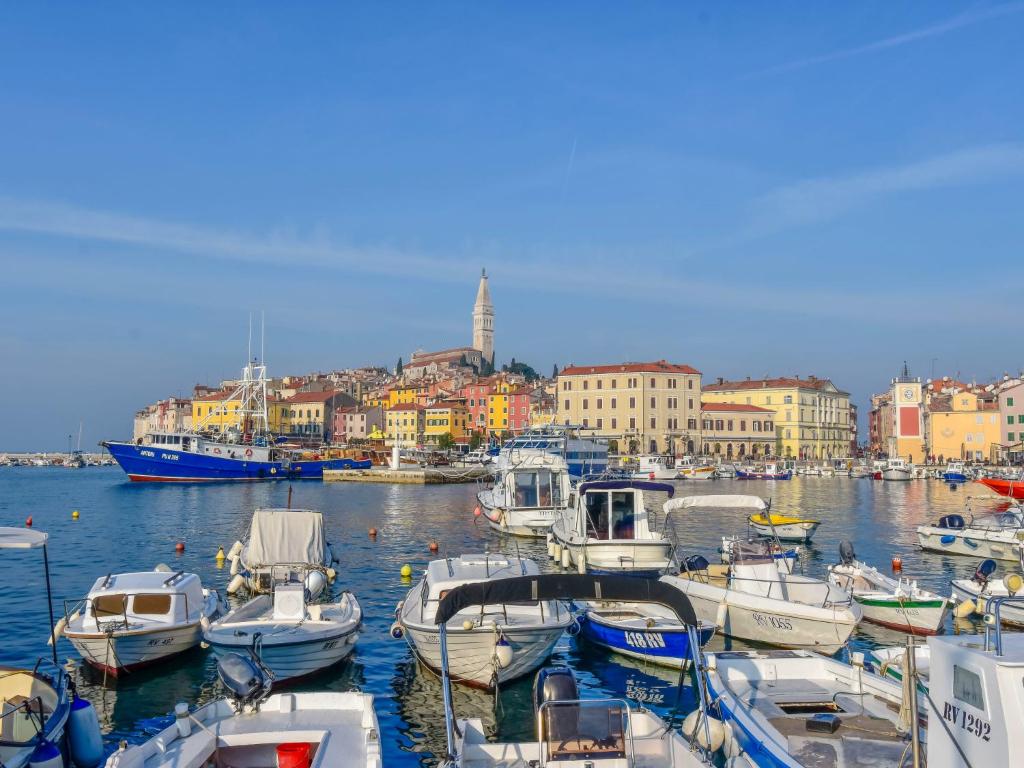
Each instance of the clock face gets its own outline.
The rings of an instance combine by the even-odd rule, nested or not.
[[[913,397],[913,390],[908,388],[903,391],[903,396],[905,400],[911,400]]]

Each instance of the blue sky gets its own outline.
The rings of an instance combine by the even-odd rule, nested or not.
[[[411,351],[469,342],[469,315],[481,266],[493,276],[498,362],[514,356],[546,371],[557,365],[663,358],[693,364],[708,376],[829,375],[862,405],[907,359],[914,371],[982,379],[1024,367],[1020,330],[1024,182],[1023,3],[495,4],[245,4],[9,5],[0,28],[0,417],[0,449],[58,449],[83,420],[86,443],[130,433],[132,412],[144,403],[234,374],[243,363],[249,312],[265,310],[271,374],[393,362]]]

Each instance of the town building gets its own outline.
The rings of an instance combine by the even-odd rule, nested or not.
[[[557,377],[557,400],[558,418],[561,423],[582,426],[607,439],[612,452],[633,453],[643,452],[683,454],[697,452],[700,439],[699,427],[701,390],[701,372],[688,365],[660,361],[591,366],[571,366],[562,370]]]
[[[202,433],[226,433],[229,429],[240,429],[242,403],[240,398],[229,399],[234,393],[235,389],[225,389],[214,391],[208,390],[202,394],[196,393],[192,400],[192,424],[194,431]]]
[[[829,379],[810,376],[805,379],[798,376],[730,381],[718,379],[716,383],[704,387],[702,400],[707,405],[714,403],[730,403],[758,406],[775,412],[772,421],[775,433],[773,455],[787,458],[816,459],[842,458],[849,456],[851,437],[850,398],[848,393],[837,388]]]
[[[493,376],[479,379],[464,386],[458,393],[459,398],[466,404],[472,431],[484,434],[488,429],[488,415],[489,399],[496,386],[496,380]]]
[[[962,391],[948,395],[931,398],[925,411],[925,454],[941,463],[951,460],[987,461],[993,448],[1000,444],[1001,432],[998,405],[992,398],[983,398],[971,391]]]
[[[386,427],[386,444],[390,446],[397,445],[402,448],[412,448],[422,445],[424,437],[425,423],[425,406],[415,403],[399,403],[390,407],[385,413]]]
[[[309,442],[330,442],[336,409],[357,405],[355,399],[342,392],[330,390],[326,391],[299,392],[283,400],[267,403],[271,422],[270,429],[276,435]]]
[[[492,436],[502,436],[506,433],[516,434],[524,431],[529,428],[530,394],[525,388],[510,386],[505,382],[500,382],[488,397],[487,402],[487,433]]]
[[[340,444],[371,439],[371,435],[383,428],[384,424],[384,412],[381,406],[373,406],[358,405],[339,408],[335,410],[332,433],[332,442]]]
[[[192,424],[192,401],[188,399],[170,397],[147,406],[136,412],[133,425],[133,440],[138,441],[150,433],[157,432],[185,432],[191,430]]]
[[[444,401],[434,403],[426,407],[424,413],[424,442],[435,446],[443,442],[445,435],[450,436],[453,443],[468,443],[471,431],[469,412],[465,404],[459,401]]]
[[[755,459],[771,456],[775,450],[776,440],[773,419],[775,414],[773,410],[753,405],[733,403],[712,403],[702,403],[701,437],[704,455],[717,456],[728,460]]]
[[[1007,382],[1007,386],[998,392],[998,404],[1001,429],[1000,440],[1001,444],[1000,455],[1001,460],[1014,464],[1024,463],[1024,383],[1019,378]]]

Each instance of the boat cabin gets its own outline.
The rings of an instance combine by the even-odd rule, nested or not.
[[[501,481],[506,506],[514,509],[559,508],[564,507],[568,500],[571,492],[571,484],[567,463],[558,456],[538,452],[530,455],[514,465],[502,476]]]
[[[575,533],[591,541],[646,540],[652,538],[649,517],[644,500],[644,491],[658,491],[673,495],[674,487],[664,483],[634,480],[630,481],[597,481],[584,483],[579,486],[574,525]]]
[[[135,625],[152,625],[157,624],[176,625],[200,621],[205,600],[200,579],[196,574],[180,572],[151,571],[108,575],[97,580],[85,600],[83,615],[83,632],[104,631],[113,626],[128,629]]]

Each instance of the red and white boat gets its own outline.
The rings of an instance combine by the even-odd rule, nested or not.
[[[981,478],[975,481],[982,484],[994,492],[1000,495],[1016,499],[1024,499],[1024,478],[1019,478],[1014,480],[994,478]]]

